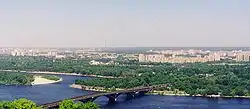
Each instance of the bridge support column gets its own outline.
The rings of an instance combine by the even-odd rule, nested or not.
[[[126,93],[126,99],[129,100],[135,97],[135,92],[130,92]]]
[[[122,93],[115,93],[117,94],[105,95],[109,100],[110,103],[113,103],[117,101],[117,97]]]
[[[140,96],[144,96],[146,92],[147,93],[149,91],[141,91],[137,94]]]

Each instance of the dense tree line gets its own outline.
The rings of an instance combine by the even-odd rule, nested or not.
[[[76,103],[72,100],[65,100],[61,102],[59,106],[59,109],[100,109],[100,107],[96,104],[92,102],[82,103],[83,102],[78,102]]]
[[[140,69],[145,67],[144,66],[134,65],[127,66],[119,65],[99,65],[93,66],[88,64],[89,60],[77,59],[57,59],[42,57],[19,57],[5,56],[1,56],[0,59],[0,69],[5,70],[10,70],[29,71],[43,71],[60,72],[71,73],[88,74],[86,75],[91,74],[105,76],[111,76],[118,77],[122,76],[123,77],[134,76],[136,69]],[[146,65],[148,64],[144,64],[142,65]]]
[[[96,86],[108,88],[116,87],[117,88],[129,88],[139,86],[144,86],[160,84],[170,84],[170,87],[164,90],[172,90],[172,91],[176,89],[184,91],[191,95],[195,95],[199,94],[204,95],[211,95],[216,94],[214,95],[231,96],[250,96],[250,67],[247,65],[214,65],[208,64],[196,63],[194,64],[187,64],[180,66],[155,66],[148,68],[136,69],[137,75],[133,77],[112,79],[100,78],[96,78],[89,80],[76,80],[75,83],[78,84],[90,86]]]
[[[37,106],[37,104],[32,101],[25,99],[17,99],[19,100],[9,101],[0,101],[0,109],[44,109],[41,107]],[[100,107],[96,104],[91,102],[85,103],[86,104],[80,102],[76,103],[73,102],[73,100],[64,100],[60,103],[59,108],[60,109],[100,109]]]
[[[42,108],[37,106],[36,103],[35,103],[32,101],[25,99],[17,99],[19,100],[9,101],[0,101],[0,109],[42,109]]]
[[[104,65],[94,66],[88,64],[89,60],[77,59],[57,59],[42,57],[18,57],[2,56],[0,59],[0,69],[22,70],[31,71],[47,71],[60,72],[75,73],[108,76],[124,77],[126,78],[114,79],[106,79],[100,78],[89,80],[77,80],[76,83],[79,84],[94,86],[100,86],[109,88],[113,86],[117,88],[129,88],[137,86],[142,86],[158,84],[171,84],[171,87],[167,90],[173,90],[178,89],[186,92],[192,95],[198,94],[205,95],[218,94],[226,96],[237,96],[250,95],[250,72],[249,63],[231,64],[233,63],[228,64],[224,63],[223,64],[205,63],[195,63],[191,64],[189,63],[179,64],[157,63],[135,63],[131,65]]]
[[[11,72],[6,72],[0,71],[0,84],[9,85],[31,85],[31,82],[35,81],[34,80],[34,79],[33,75],[21,73]]]

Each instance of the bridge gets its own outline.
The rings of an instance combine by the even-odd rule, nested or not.
[[[96,92],[91,94],[69,98],[70,99],[74,101],[79,101],[84,103],[86,102],[90,102],[88,101],[92,102],[99,97],[104,96],[108,98],[109,100],[109,102],[115,102],[117,101],[117,97],[122,94],[126,94],[128,98],[129,97],[133,98],[136,95],[142,96],[143,95],[146,93],[156,89],[163,88],[167,87],[169,85],[165,84],[161,84],[163,85],[157,85],[145,87],[146,86],[142,87],[138,87],[122,90],[110,92]],[[60,101],[51,102],[53,103],[48,103],[40,105],[42,107],[47,109],[51,109],[58,108],[60,103],[61,102],[64,100],[58,100]]]

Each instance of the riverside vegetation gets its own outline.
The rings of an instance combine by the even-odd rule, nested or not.
[[[12,84],[17,85],[31,85],[31,84],[34,80],[34,79],[33,75],[21,73],[11,72],[0,72],[0,84],[7,85],[14,85]]]
[[[32,82],[34,82],[35,78],[33,74],[21,73],[17,72],[5,71],[0,71],[0,85],[32,85]],[[57,81],[61,79],[60,77],[52,75],[43,75],[40,77],[48,80],[50,80]]]
[[[12,101],[0,101],[0,109],[43,109],[43,108],[38,106],[32,101],[25,99],[21,98],[23,99],[20,99]],[[100,107],[96,104],[92,102],[83,103],[79,102],[75,103],[75,102],[72,101],[74,100],[65,100],[61,102],[58,109],[100,109]]]
[[[35,71],[46,71],[57,72],[74,73],[105,76],[124,77],[122,78],[115,78],[111,79],[103,78],[96,78],[88,80],[76,80],[75,83],[77,84],[91,86],[110,88],[114,87],[117,88],[128,88],[140,86],[144,86],[162,84],[169,84],[169,87],[161,90],[174,91],[181,91],[190,95],[210,95],[233,96],[250,96],[250,72],[249,63],[238,64],[238,63],[232,65],[232,61],[231,64],[198,63],[173,64],[165,63],[143,63],[133,62],[129,64],[109,65],[98,65],[94,66],[88,64],[89,60],[77,59],[57,59],[41,57],[13,57],[5,56],[0,58],[0,69],[22,70]]]
[[[138,86],[144,86],[162,84],[169,84],[169,88],[161,90],[174,91],[179,90],[191,95],[210,95],[233,96],[250,96],[250,68],[246,65],[235,65],[231,66],[227,65],[213,65],[198,63],[195,64],[188,64],[180,66],[168,65],[164,65],[147,68],[148,67],[137,69],[134,71],[137,75],[137,76],[115,79],[100,78],[96,78],[88,80],[76,80],[75,83],[77,84],[89,86],[95,86],[109,88],[115,87],[116,88],[130,88]]]

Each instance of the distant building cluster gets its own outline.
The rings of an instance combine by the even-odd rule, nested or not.
[[[214,52],[209,51],[193,50],[189,50],[185,51],[183,50],[173,51],[169,50],[165,51],[152,51],[152,50],[145,53],[139,54],[139,62],[157,62],[180,63],[185,63],[204,62],[210,62],[224,60],[234,60],[238,62],[239,62],[246,61],[244,62],[250,61],[250,52],[234,51],[212,51]]]
[[[236,61],[241,62],[242,61],[246,61],[244,62],[250,61],[250,53],[244,52],[245,53],[240,53],[236,55]]]
[[[139,62],[160,62],[177,63],[186,63],[203,62],[214,61],[218,61],[220,60],[220,56],[215,54],[202,57],[201,55],[193,56],[180,56],[172,55],[172,56],[161,54],[140,54],[139,57]]]
[[[138,57],[137,54],[129,53],[122,53],[108,52],[104,52],[102,49],[98,48],[0,48],[0,55],[17,56],[37,56],[54,58],[59,59],[63,58],[80,59],[88,59],[95,60],[89,63],[92,65],[100,65],[113,64],[109,62],[111,62],[114,60],[118,59],[121,60],[137,60]],[[107,62],[106,61],[106,60],[111,60]]]
[[[146,51],[142,53],[143,52],[114,52],[116,51],[108,52],[103,50],[99,48],[0,48],[0,55],[23,56],[38,56],[54,58],[59,59],[63,58],[78,59],[84,59],[93,60],[88,63],[91,65],[107,65],[120,63],[125,64],[129,64],[137,62],[160,62],[165,63],[163,62],[170,63],[183,63],[206,62],[211,62],[223,60],[231,60],[239,62],[246,62],[250,61],[250,51],[233,50],[231,51],[215,51],[217,50],[212,51],[206,50],[208,51],[190,49],[182,50],[152,50]]]
[[[15,49],[13,50],[12,50],[10,54],[13,56],[40,56],[51,57],[49,56],[53,57],[57,56],[57,52],[56,51],[52,51],[48,50],[49,51],[42,50],[38,51],[40,50],[27,50],[19,49]]]
[[[0,50],[0,54],[3,55],[20,56],[40,56],[45,57],[62,58],[69,58],[67,57],[76,58],[82,58],[97,57],[98,59],[98,55],[100,57],[99,53],[98,52],[102,50],[98,49],[92,48],[79,49],[75,49],[69,48],[71,49],[61,48],[1,48]]]

